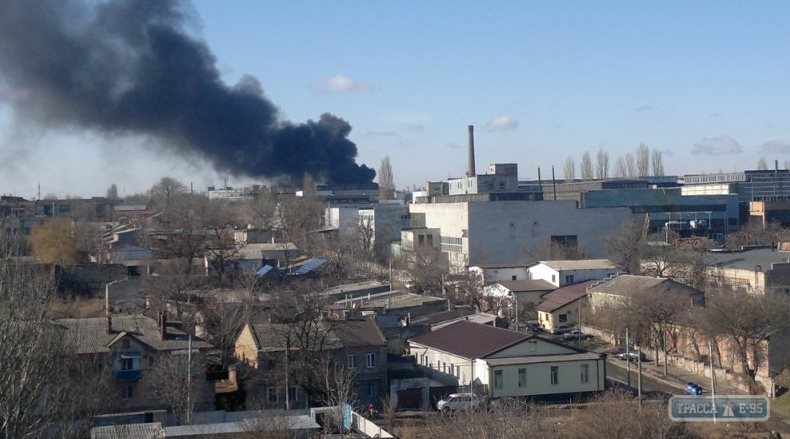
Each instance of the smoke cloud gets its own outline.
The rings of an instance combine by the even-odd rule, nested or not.
[[[376,171],[355,162],[358,147],[348,139],[351,127],[346,121],[330,114],[321,115],[319,120],[296,124],[279,120],[277,108],[265,97],[261,85],[254,77],[246,77],[233,87],[220,80],[214,56],[205,43],[189,36],[185,29],[190,23],[187,5],[176,1],[156,0],[110,0],[98,2],[79,0],[0,0],[0,77],[9,93],[4,94],[19,115],[47,126],[80,127],[108,134],[146,134],[160,137],[182,154],[199,154],[213,164],[218,171],[253,177],[284,178],[296,183],[308,172],[316,181],[332,183],[363,183],[372,181]]]

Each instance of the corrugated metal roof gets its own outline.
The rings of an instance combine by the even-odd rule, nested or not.
[[[533,265],[541,263],[557,271],[568,270],[599,269],[607,269],[620,270],[622,267],[608,259],[588,259],[584,260],[557,260],[541,261]]]
[[[464,321],[460,321],[432,332],[411,339],[409,343],[416,343],[469,359],[484,357],[530,338],[530,335],[486,325]]]

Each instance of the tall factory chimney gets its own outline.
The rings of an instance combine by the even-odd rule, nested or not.
[[[467,177],[472,177],[476,176],[475,163],[474,138],[474,126],[469,124],[468,129],[468,166]]]

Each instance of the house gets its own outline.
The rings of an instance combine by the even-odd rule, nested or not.
[[[263,404],[269,408],[308,408],[311,399],[321,399],[323,390],[317,383],[332,374],[332,378],[347,378],[353,380],[353,396],[358,401],[366,403],[378,403],[386,391],[387,341],[374,322],[369,319],[358,320],[307,322],[300,324],[266,323],[246,324],[235,341],[235,354],[237,358],[262,374],[262,389],[248,389],[248,393],[260,392],[263,396]]]
[[[657,278],[648,276],[630,275],[621,275],[611,279],[592,285],[588,288],[590,305],[594,310],[606,306],[619,306],[628,303],[632,297],[638,294],[673,296],[691,306],[699,306],[704,305],[705,299],[704,292],[697,289],[668,278]]]
[[[214,387],[200,370],[205,368],[207,354],[215,348],[198,337],[190,338],[186,333],[168,325],[165,316],[160,322],[143,315],[116,315],[96,318],[58,319],[53,322],[65,329],[65,344],[71,347],[73,354],[83,358],[100,372],[110,370],[110,392],[115,395],[108,410],[138,410],[160,408],[170,408],[169,395],[170,390],[182,393],[183,389],[167,389],[163,380],[173,373],[173,369],[182,363],[186,365],[185,357],[191,347],[196,371],[192,376],[195,397],[194,410],[214,409]],[[187,376],[185,369],[182,375]]]
[[[537,305],[542,301],[544,296],[551,291],[555,290],[556,286],[542,279],[536,280],[505,280],[486,285],[483,289],[483,296],[489,299],[489,303],[498,311],[503,312],[507,312],[514,320],[517,313],[520,321],[530,320],[535,318],[534,313]]]
[[[748,249],[710,252],[706,253],[706,276],[711,283],[718,285],[727,285],[744,290],[752,294],[769,294],[790,295],[790,252],[777,250],[773,248],[754,248]]]
[[[462,387],[472,388],[476,393],[485,395],[490,398],[511,397],[548,397],[600,391],[604,389],[606,372],[605,355],[583,351],[532,335],[465,321],[461,321],[409,340],[409,351],[418,364],[432,372],[432,377]]]
[[[596,281],[587,281],[576,284],[566,286],[555,290],[543,296],[543,300],[537,307],[538,320],[543,329],[550,332],[555,328],[561,325],[580,326],[580,322],[582,311],[587,305],[587,288]]]
[[[588,259],[584,260],[563,260],[541,261],[531,264],[527,268],[531,280],[544,280],[550,283],[556,287],[561,287],[589,280],[600,280],[624,271],[624,268],[608,259]]]
[[[510,280],[524,280],[529,279],[527,268],[528,263],[509,264],[482,264],[469,267],[469,272],[475,276],[479,281],[481,285],[485,285],[501,281]]]

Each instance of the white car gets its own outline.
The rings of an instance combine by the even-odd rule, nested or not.
[[[459,410],[464,410],[477,409],[480,405],[480,399],[474,393],[456,393],[448,395],[445,399],[438,401],[437,405],[437,409],[442,412],[447,412]]]

